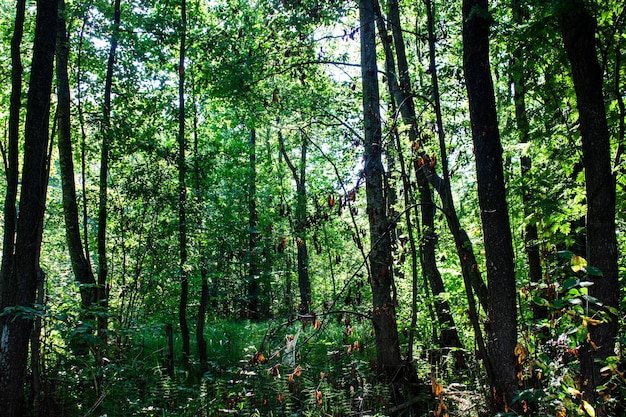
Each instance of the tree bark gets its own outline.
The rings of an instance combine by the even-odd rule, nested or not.
[[[492,405],[494,411],[504,411],[510,408],[514,393],[517,386],[514,351],[516,344],[517,329],[516,290],[512,237],[510,228],[502,161],[502,149],[500,141],[493,84],[491,76],[489,58],[489,27],[490,17],[486,0],[463,0],[463,64],[468,98],[476,167],[478,194],[486,256],[486,265],[489,296],[488,319],[485,328],[487,336],[489,360],[493,367],[494,374],[491,380],[493,392]]]
[[[434,23],[434,12],[432,2],[428,0],[426,2],[427,12],[431,78],[433,90],[433,101],[438,131],[440,151],[440,162],[443,178],[439,177],[433,172],[426,172],[429,181],[440,197],[443,210],[446,215],[448,227],[453,237],[464,281],[470,283],[482,307],[486,312],[488,304],[488,291],[481,275],[473,249],[473,245],[467,234],[462,228],[454,203],[449,175],[445,137],[441,110],[437,68],[436,65]],[[469,302],[474,303],[471,299]]]
[[[395,306],[392,297],[391,267],[392,263],[391,245],[389,232],[390,226],[388,221],[383,189],[382,140],[379,101],[378,70],[376,61],[375,22],[376,18],[372,0],[359,0],[361,56],[361,69],[363,92],[363,116],[365,137],[364,167],[366,183],[367,211],[369,223],[370,244],[371,248],[369,259],[371,274],[369,278],[372,291],[373,304],[372,319],[374,327],[377,352],[378,369],[393,381],[402,365],[397,328]]]
[[[602,88],[603,84],[603,73],[597,59],[595,37],[596,21],[586,9],[582,1],[572,0],[566,2],[559,15],[559,23],[566,52],[569,58],[577,101],[583,157],[587,203],[586,226],[586,256],[589,265],[598,268],[602,273],[602,277],[590,273],[587,278],[594,283],[589,289],[589,294],[602,302],[602,308],[609,320],[596,326],[589,326],[589,334],[580,351],[581,371],[584,381],[584,392],[591,401],[595,401],[599,398],[596,388],[608,380],[608,376],[603,376],[600,371],[606,358],[614,355],[615,338],[617,334],[618,322],[617,317],[608,308],[618,309],[620,299],[618,277],[617,248],[615,229],[615,179],[611,167],[610,141]],[[596,415],[606,415],[606,410],[598,407]]]
[[[95,278],[83,247],[80,232],[78,209],[76,194],[71,136],[70,107],[70,90],[67,70],[69,50],[65,16],[65,0],[59,0],[59,12],[57,34],[56,70],[57,80],[57,98],[58,144],[66,238],[73,272],[80,287],[81,303],[81,308],[88,309],[96,299]]]
[[[309,261],[307,243],[307,207],[306,182],[307,136],[301,132],[302,143],[301,148],[301,157],[299,171],[291,161],[286,151],[282,135],[279,131],[279,145],[284,159],[291,171],[296,185],[296,225],[295,229],[296,233],[297,254],[298,266],[298,283],[300,295],[300,304],[299,313],[306,316],[309,312],[311,301],[311,287],[308,267]]]
[[[45,207],[45,198],[48,174],[47,148],[49,139],[49,118],[57,19],[57,0],[38,0],[37,5],[37,12],[25,127],[24,164],[24,175],[22,176],[14,260],[10,274],[16,287],[10,299],[3,293],[2,308],[6,315],[0,316],[0,407],[4,416],[11,417],[22,416],[24,411],[23,385],[25,380],[28,352],[28,346],[33,320],[24,316],[24,309],[33,308],[36,294]],[[5,307],[15,308],[7,311]]]
[[[5,158],[5,169],[7,184],[4,206],[4,213],[3,252],[0,273],[0,311],[6,305],[2,298],[6,297],[10,300],[14,297],[13,293],[18,285],[10,279],[14,256],[14,250],[17,219],[17,210],[16,206],[19,171],[19,132],[21,105],[22,83],[22,75],[23,71],[20,48],[23,35],[23,30],[25,15],[25,0],[19,0],[16,4],[16,14],[14,26],[14,31],[11,41],[11,88],[8,133],[8,146]]]
[[[408,63],[405,51],[398,4],[397,0],[390,0],[389,5],[389,11],[388,18],[392,31],[397,61],[397,75],[390,40],[384,25],[381,10],[376,10],[381,41],[385,52],[385,67],[391,98],[398,110],[404,122],[409,126],[408,135],[411,143],[418,143],[417,121],[414,102],[412,97]],[[434,218],[435,208],[432,199],[432,190],[422,169],[416,169],[420,203],[419,208],[422,218],[421,256],[419,257],[425,282],[432,290],[432,295],[436,297],[445,291],[445,286],[436,262],[436,249],[437,235],[434,229]],[[448,301],[437,299],[434,302],[436,316],[439,323],[440,336],[436,342],[443,347],[462,347],[454,322]],[[409,193],[411,187],[408,171],[405,166],[403,153],[399,139],[395,134],[398,154],[402,176],[406,208],[410,206]],[[417,261],[416,250],[412,231],[413,227],[409,209],[406,213],[407,226],[411,247],[413,280],[417,281]],[[413,344],[413,330],[410,334],[409,346]],[[414,315],[412,321],[412,329],[416,325]],[[411,351],[408,358],[412,358]]]

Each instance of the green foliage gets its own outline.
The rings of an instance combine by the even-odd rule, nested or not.
[[[194,341],[189,372],[182,369],[176,325],[174,341],[175,373],[168,375],[164,324],[177,322],[179,289],[176,139],[180,2],[143,0],[122,3],[122,24],[114,73],[107,251],[110,255],[108,308],[80,311],[78,289],[71,271],[64,234],[58,162],[53,150],[41,266],[46,273],[44,305],[10,307],[1,313],[19,319],[40,319],[42,391],[50,400],[49,415],[166,416],[235,415],[386,415],[392,405],[393,390],[375,373],[375,342],[370,320],[371,291],[367,276],[368,214],[363,175],[356,3],[343,1],[188,1],[188,44],[186,69],[189,267],[190,301],[187,313],[192,330],[196,326],[203,272],[209,287],[209,308],[204,329],[208,363],[200,364]],[[496,2],[488,9],[473,12],[491,23],[490,47],[516,256],[520,325],[518,356],[520,389],[515,402],[527,405],[526,415],[586,415],[577,350],[587,338],[589,326],[609,320],[609,314],[588,291],[592,279],[601,279],[602,272],[584,260],[586,192],[574,91],[551,2],[528,2],[524,23],[515,22],[508,3]],[[394,244],[395,301],[403,356],[411,350],[419,377],[426,382],[434,375],[444,392],[431,396],[443,399],[451,414],[476,416],[484,412],[484,387],[488,384],[477,351],[455,245],[447,229],[446,212],[436,211],[437,264],[447,287],[437,298],[419,281],[414,306],[410,256],[404,212],[413,209],[400,202],[394,206],[398,239]],[[72,123],[78,197],[91,266],[95,264],[102,95],[112,20],[111,1],[68,2]],[[467,105],[463,85],[460,1],[435,3],[436,58],[451,185],[462,225],[472,240],[480,272],[485,270]],[[386,79],[381,76],[383,147],[386,156],[397,158],[391,135],[398,133],[407,166],[414,165],[418,147],[429,155],[439,155],[423,2],[400,1],[420,143],[410,143],[398,111],[387,105]],[[618,247],[625,249],[626,172],[623,145],[625,59],[623,3],[613,0],[589,4],[598,22],[597,36],[615,161]],[[307,141],[306,227],[312,294],[311,317],[298,317],[296,184],[279,150],[279,131],[291,161],[299,162],[303,136]],[[623,313],[626,301],[622,293],[619,311],[607,310],[620,320],[616,354],[603,364],[610,379],[602,388],[606,405],[618,415],[626,392]],[[448,301],[463,345],[466,368],[458,369],[454,351],[435,362],[437,334],[442,330],[428,310],[440,299]],[[0,7],[0,122],[7,124],[13,8],[5,1]],[[250,255],[259,256],[261,290],[267,322],[245,321]],[[249,133],[257,131],[257,248],[249,249]],[[529,283],[522,234],[528,224],[536,225],[544,275],[542,281]],[[528,126],[527,143],[521,144],[510,80],[524,80]],[[414,170],[409,189],[402,189],[397,166],[389,166],[389,185],[415,205],[417,198]],[[32,1],[28,6],[23,55],[27,81],[34,17]],[[110,323],[107,346],[94,332],[94,318],[105,315]],[[533,167],[523,178],[520,174],[521,157],[531,157]],[[626,259],[620,257],[621,288],[626,288]],[[512,66],[511,54],[519,46],[524,59]],[[532,317],[538,307],[548,312],[545,318]],[[478,311],[479,324],[485,325],[485,311]]]

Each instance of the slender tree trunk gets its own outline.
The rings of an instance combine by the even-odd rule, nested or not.
[[[20,48],[23,35],[23,30],[25,15],[25,0],[19,0],[16,4],[16,14],[14,26],[14,31],[11,41],[11,90],[9,116],[8,149],[6,150],[5,169],[7,184],[4,206],[4,222],[2,263],[0,269],[0,312],[5,306],[4,298],[13,299],[17,284],[11,280],[17,219],[17,210],[16,206],[19,171],[19,134],[22,86],[22,75],[23,71]]]
[[[377,351],[378,369],[392,380],[398,376],[402,365],[397,328],[395,306],[392,297],[391,267],[392,261],[390,235],[383,189],[382,140],[379,101],[378,70],[376,61],[375,22],[376,18],[372,0],[359,0],[361,52],[361,70],[363,90],[363,111],[365,139],[364,167],[366,182],[367,212],[368,216],[371,249],[369,258],[371,275],[369,279],[372,290],[373,306],[372,315]]]
[[[434,28],[434,6],[430,0],[426,0],[428,27],[428,36],[431,76],[433,91],[433,99],[440,150],[440,162],[443,178],[438,177],[433,171],[426,174],[431,184],[440,196],[442,207],[446,216],[448,227],[453,237],[464,281],[470,283],[482,307],[487,311],[488,299],[488,290],[482,278],[473,249],[473,245],[466,232],[462,229],[453,199],[449,175],[445,136],[442,117],[436,61],[436,48]]]
[[[307,243],[307,211],[306,178],[307,140],[305,134],[301,134],[302,142],[299,180],[297,184],[296,230],[298,235],[297,239],[298,265],[298,281],[300,292],[301,305],[300,310],[300,314],[308,314],[310,309],[311,301],[311,287],[309,273],[309,261]]]
[[[468,97],[476,166],[478,194],[486,256],[486,264],[489,295],[488,320],[485,327],[487,333],[489,361],[494,365],[492,405],[495,411],[504,411],[510,407],[517,384],[515,367],[517,362],[513,352],[516,346],[517,328],[516,289],[512,237],[510,228],[502,161],[502,149],[500,141],[493,84],[491,77],[489,58],[489,15],[487,0],[463,0],[463,63]]]
[[[69,50],[65,17],[65,0],[59,0],[59,13],[57,33],[56,73],[57,83],[57,95],[58,145],[66,236],[71,263],[76,280],[80,284],[81,308],[88,309],[96,299],[95,288],[95,278],[83,247],[81,238],[76,195],[71,137],[70,108],[70,90],[67,70]]]
[[[45,209],[45,199],[48,174],[47,148],[49,139],[50,96],[52,83],[57,17],[57,0],[38,0],[37,5],[37,12],[25,127],[24,168],[21,184],[21,188],[15,245],[14,260],[10,273],[12,282],[16,283],[16,287],[10,299],[3,293],[2,307],[17,307],[14,312],[0,317],[0,407],[4,416],[11,417],[23,416],[24,410],[23,386],[25,381],[28,353],[28,345],[31,334],[33,320],[20,316],[19,307],[32,308],[35,301],[39,269],[39,260],[43,229],[43,220]]]
[[[399,111],[404,122],[409,126],[409,140],[413,143],[419,143],[414,102],[411,93],[411,88],[408,63],[405,51],[400,19],[399,6],[397,0],[390,0],[389,5],[389,21],[392,31],[398,65],[398,71],[399,77],[396,77],[396,70],[389,38],[383,24],[382,13],[377,9],[380,36],[385,52],[386,72],[391,96],[396,105],[400,107]],[[436,250],[437,236],[435,232],[434,219],[435,208],[432,198],[432,190],[425,174],[421,169],[417,169],[416,174],[418,183],[423,232],[420,261],[425,280],[432,291],[433,297],[445,292],[445,286],[436,262]],[[436,300],[434,304],[437,318],[441,331],[438,343],[444,347],[462,347],[448,301],[442,300]],[[399,139],[396,135],[396,146],[398,153],[403,180],[405,206],[409,207],[411,203],[408,197],[411,187],[408,171],[405,167],[403,154]],[[412,254],[413,280],[417,282],[417,272],[416,267],[417,259],[412,230],[413,226],[410,216],[410,211],[407,210],[406,218]],[[413,332],[411,332],[409,345],[412,345]],[[411,327],[416,327],[414,322]],[[416,319],[413,315],[412,321]]]
[[[299,313],[306,316],[309,312],[311,301],[311,287],[308,267],[309,261],[307,243],[307,210],[306,179],[307,139],[306,135],[302,131],[301,157],[299,171],[291,161],[286,151],[282,135],[279,131],[279,144],[281,152],[286,164],[291,170],[296,186],[296,199],[297,197],[295,226],[297,250],[298,270],[298,283],[300,295],[300,304]]]
[[[434,189],[438,192],[449,229],[453,237],[461,268],[468,304],[470,318],[478,351],[483,358],[487,358],[486,349],[479,321],[478,311],[476,307],[475,293],[482,306],[486,311],[488,304],[488,291],[480,273],[473,249],[473,245],[467,234],[461,227],[459,218],[453,200],[448,165],[447,151],[441,106],[436,59],[436,43],[434,27],[435,17],[434,5],[431,0],[426,0],[429,53],[429,62],[431,73],[432,93],[440,151],[440,165],[442,170],[443,178],[438,177],[434,170],[428,170],[426,166],[421,167]],[[488,360],[484,360],[490,382],[493,374],[493,370]],[[458,363],[463,362],[460,354],[457,358]]]
[[[185,107],[185,70],[186,28],[187,24],[186,9],[186,0],[181,0],[181,32],[178,69],[179,77],[179,86],[178,97],[179,103],[178,126],[178,145],[179,149],[178,160],[178,184],[179,198],[178,202],[179,226],[179,250],[180,256],[179,263],[181,278],[181,291],[179,303],[179,324],[181,332],[183,357],[183,364],[185,369],[189,368],[190,346],[190,337],[189,328],[187,320],[187,311],[189,287],[187,257],[188,259],[186,214],[187,198],[186,180],[185,131],[185,124],[186,120]]]
[[[587,209],[586,222],[586,257],[589,265],[599,269],[603,275],[588,274],[588,279],[594,283],[589,289],[589,294],[601,301],[605,313],[610,320],[595,326],[588,326],[589,334],[580,351],[581,371],[583,377],[585,394],[592,402],[600,398],[595,388],[609,380],[608,376],[604,376],[600,371],[606,358],[613,355],[618,326],[617,316],[606,308],[618,309],[620,297],[619,291],[615,215],[615,179],[611,168],[610,141],[602,88],[603,84],[603,74],[596,55],[595,33],[596,21],[585,8],[584,3],[578,0],[570,0],[565,3],[564,8],[559,15],[559,22],[566,52],[570,61],[577,100],[586,184]],[[598,407],[596,415],[606,415],[607,410]]]
[[[97,304],[101,310],[97,321],[98,335],[106,346],[107,340],[108,319],[106,314],[108,309],[108,267],[106,241],[108,198],[108,172],[109,152],[111,137],[111,92],[121,16],[121,0],[114,0],[114,13],[113,28],[110,38],[110,44],[105,82],[102,130],[101,156],[100,165],[99,190],[98,223],[97,243],[98,261],[97,286]]]

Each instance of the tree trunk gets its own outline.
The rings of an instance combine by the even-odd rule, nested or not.
[[[12,282],[17,284],[10,298],[4,293],[1,306],[5,313],[10,313],[0,317],[0,407],[4,416],[11,417],[22,416],[24,411],[23,385],[25,380],[28,354],[28,346],[33,320],[23,316],[21,312],[24,308],[32,308],[35,300],[39,268],[39,258],[42,238],[48,163],[47,156],[49,117],[57,18],[57,0],[38,0],[37,5],[37,12],[25,127],[24,168],[21,184],[21,188],[15,245],[14,260],[10,273]],[[14,307],[13,311],[4,309],[6,307]]]
[[[110,45],[107,64],[107,69],[105,81],[103,115],[102,135],[100,169],[99,187],[98,225],[97,242],[98,262],[97,285],[97,305],[101,310],[97,321],[98,335],[105,346],[106,345],[108,324],[107,314],[108,306],[108,285],[107,281],[108,269],[106,241],[108,192],[108,172],[109,152],[111,137],[111,94],[114,66],[115,62],[121,16],[121,0],[114,0],[114,13],[113,30],[110,37]]]
[[[16,289],[16,283],[10,280],[13,260],[17,217],[16,205],[19,173],[19,132],[21,105],[22,83],[22,75],[23,71],[20,48],[23,35],[23,30],[25,15],[25,0],[19,0],[16,4],[16,14],[14,26],[14,31],[11,41],[11,89],[8,134],[8,145],[5,170],[7,181],[4,208],[3,255],[0,273],[0,308],[4,307],[3,294],[10,299],[14,296],[10,293]]]
[[[309,312],[311,301],[311,288],[308,267],[309,262],[307,244],[307,208],[306,185],[306,169],[307,147],[308,140],[305,134],[301,132],[302,143],[301,146],[301,157],[299,171],[291,161],[286,151],[282,135],[279,131],[279,144],[282,156],[293,174],[294,181],[296,182],[296,198],[297,196],[295,226],[297,250],[298,270],[298,281],[300,296],[300,304],[299,313],[306,316]]]
[[[178,123],[178,146],[179,150],[178,159],[178,189],[179,193],[178,197],[179,231],[179,265],[181,277],[181,292],[179,302],[179,323],[182,341],[183,363],[184,368],[188,370],[190,353],[190,337],[189,328],[187,320],[187,311],[189,287],[187,258],[188,258],[186,213],[187,199],[186,181],[185,130],[185,123],[186,119],[185,108],[185,59],[186,37],[186,0],[181,0],[181,32],[178,71],[179,76],[178,95],[179,104]]]
[[[615,179],[611,169],[610,142],[602,89],[603,81],[603,74],[596,55],[595,34],[596,22],[580,0],[569,0],[559,15],[559,22],[566,52],[570,61],[577,100],[585,172],[587,205],[586,226],[586,257],[589,265],[599,269],[603,275],[589,274],[588,279],[594,283],[589,289],[589,295],[599,299],[603,305],[602,309],[610,320],[596,326],[589,326],[589,337],[580,350],[581,372],[585,382],[584,389],[588,399],[594,401],[599,398],[595,388],[609,380],[607,376],[603,376],[600,371],[606,358],[613,355],[618,325],[617,317],[606,308],[619,308],[619,291],[616,236],[615,231]],[[606,415],[606,410],[598,408],[597,415]]]
[[[466,232],[462,229],[458,215],[455,207],[450,184],[444,128],[442,118],[436,61],[436,54],[434,24],[435,19],[432,1],[426,0],[427,9],[429,49],[430,59],[431,79],[433,90],[433,100],[435,111],[440,150],[440,162],[443,178],[438,177],[434,172],[426,172],[429,181],[440,197],[443,210],[445,214],[449,229],[453,237],[464,281],[470,283],[482,307],[487,311],[488,299],[488,290],[482,278],[473,249],[473,245]],[[474,303],[471,299],[469,302]]]
[[[57,77],[57,96],[58,144],[65,226],[66,236],[71,263],[76,280],[80,284],[81,308],[88,309],[96,299],[95,280],[90,263],[83,248],[80,232],[78,209],[76,195],[71,137],[70,108],[70,91],[67,68],[69,51],[65,17],[65,0],[59,0],[59,13],[57,33],[56,73]]]
[[[398,0],[390,0],[389,5],[389,20],[392,31],[397,60],[398,78],[395,77],[395,67],[388,42],[387,36],[381,36],[387,62],[386,71],[391,94],[405,123],[410,126],[408,131],[410,142],[415,144],[419,143],[414,101],[412,96],[408,61],[406,57],[405,46],[401,25]],[[421,254],[420,259],[423,274],[426,282],[432,291],[432,295],[436,297],[445,291],[445,286],[436,262],[436,251],[437,235],[435,231],[434,221],[435,208],[432,199],[432,190],[423,170],[417,168],[416,173],[419,190],[420,211],[422,220]],[[438,299],[434,301],[435,311],[441,332],[437,343],[443,347],[462,347],[450,309],[449,302]],[[403,172],[405,197],[411,188],[408,173],[404,166],[404,161],[399,141],[396,145],[401,163],[401,171]],[[409,200],[405,199],[405,206],[409,205]],[[409,234],[412,227],[408,221]],[[407,210],[407,221],[409,216]],[[425,152],[420,148],[421,153]]]
[[[494,91],[489,62],[489,15],[487,0],[463,0],[463,62],[468,98],[476,167],[478,194],[486,256],[486,264],[489,295],[488,318],[485,328],[487,335],[489,360],[493,367],[494,374],[491,381],[493,391],[492,406],[495,411],[504,411],[510,407],[517,384],[514,351],[516,344],[517,329],[516,290],[512,237],[510,228],[502,161],[502,150],[499,134]]]
[[[375,17],[372,0],[359,0],[361,56],[361,69],[363,92],[363,113],[365,137],[364,167],[366,184],[367,209],[371,249],[369,259],[371,275],[369,279],[372,290],[373,306],[372,317],[375,333],[377,352],[378,369],[392,380],[397,377],[402,365],[397,328],[395,306],[392,297],[391,267],[392,261],[390,235],[383,189],[382,141],[379,102],[378,71],[376,60]]]

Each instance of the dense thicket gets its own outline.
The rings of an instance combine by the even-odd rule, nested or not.
[[[139,0],[43,0],[0,4],[0,63],[3,175],[3,238],[0,286],[0,405],[7,416],[392,415],[527,416],[622,415],[626,398],[624,308],[625,188],[625,11],[621,1],[488,2],[482,1]]]

